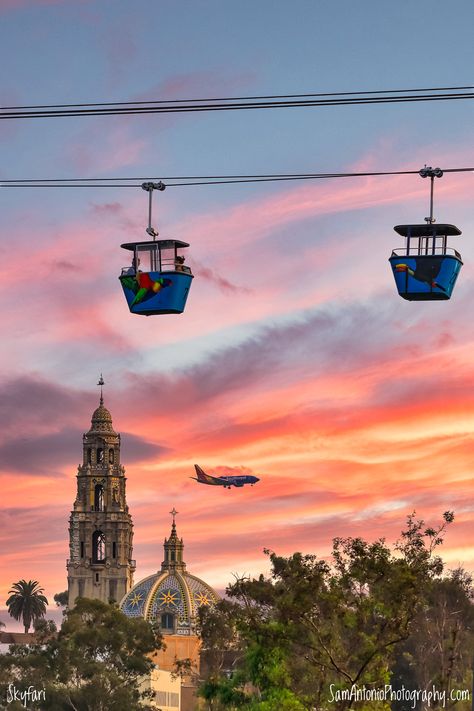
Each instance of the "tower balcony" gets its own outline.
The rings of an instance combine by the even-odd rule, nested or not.
[[[106,565],[108,559],[104,558],[100,560],[95,560],[92,558],[88,558],[88,561],[91,568],[102,567]]]
[[[81,564],[87,563],[87,566],[93,568],[98,567],[102,567],[106,565],[108,559],[107,558],[100,561],[93,561],[91,557],[80,559]],[[129,559],[128,563],[131,569],[136,570],[136,559]],[[70,560],[72,559],[66,559],[66,567],[69,568],[69,566],[73,565],[75,561]]]

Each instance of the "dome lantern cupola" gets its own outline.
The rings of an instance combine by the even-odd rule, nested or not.
[[[164,572],[168,570],[177,570],[184,572],[186,568],[186,565],[183,560],[183,552],[184,548],[183,539],[179,539],[177,535],[176,528],[175,517],[178,512],[177,512],[174,507],[170,513],[173,517],[173,519],[170,538],[164,540],[164,559],[161,566],[161,571]]]
[[[91,426],[87,434],[96,434],[105,433],[117,436],[112,425],[112,418],[110,412],[104,405],[103,391],[104,379],[103,381],[102,373],[98,383],[101,389],[99,406],[93,412],[91,420]]]
[[[111,468],[118,471],[120,468],[120,435],[114,431],[112,423],[112,417],[108,409],[104,406],[103,389],[104,382],[102,373],[98,384],[101,388],[99,406],[94,410],[91,420],[91,426],[87,433],[83,434],[83,466],[88,466],[103,469],[105,474]]]

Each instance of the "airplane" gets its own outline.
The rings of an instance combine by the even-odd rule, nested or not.
[[[199,483],[217,486],[222,486],[229,489],[233,486],[238,487],[242,487],[246,484],[250,484],[252,486],[259,481],[259,478],[251,475],[240,475],[215,477],[210,475],[203,471],[199,465],[195,464],[195,468],[197,477],[189,477]]]

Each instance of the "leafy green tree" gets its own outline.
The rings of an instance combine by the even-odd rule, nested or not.
[[[53,598],[55,602],[58,607],[67,607],[68,601],[68,590],[55,594]]]
[[[38,581],[27,581],[22,579],[13,585],[8,594],[10,595],[6,602],[10,616],[17,620],[22,620],[25,629],[25,633],[28,633],[30,627],[33,622],[38,619],[45,616],[48,601],[43,594],[44,590],[40,586]]]
[[[380,687],[389,682],[394,650],[409,637],[413,622],[425,602],[425,592],[430,582],[442,573],[443,565],[435,550],[442,542],[445,528],[454,518],[448,511],[438,528],[425,528],[424,523],[411,515],[393,553],[383,539],[369,543],[360,538],[336,538],[333,543],[332,565],[312,555],[294,554],[286,559],[266,550],[271,562],[271,576],[237,580],[226,590],[230,600],[219,603],[214,610],[203,610],[201,614],[201,633],[205,652],[212,660],[200,692],[211,708],[248,708],[257,711],[299,710],[311,708],[341,710],[354,706],[354,699],[344,697],[342,691],[354,686]],[[231,657],[233,652],[236,663],[232,669],[218,660]],[[371,702],[372,711],[389,707],[383,702]]]
[[[49,621],[39,625],[39,634],[35,644],[12,646],[8,654],[0,655],[0,698],[5,698],[8,680],[14,679],[18,689],[26,689],[32,684],[38,689],[45,689],[46,700],[41,702],[41,711],[140,711],[151,708],[147,702],[150,693],[140,691],[140,679],[153,669],[153,663],[148,655],[162,646],[161,636],[145,619],[129,619],[114,605],[105,604],[100,601],[80,598],[75,607],[67,612],[59,633],[52,637]]]
[[[56,623],[52,620],[39,619],[35,621],[34,626],[35,641],[39,644],[43,644],[50,639],[56,636],[57,632],[57,628]]]
[[[446,705],[441,698],[438,705],[434,703],[433,708],[455,706],[460,711],[470,709],[470,702],[454,701],[450,698],[451,690],[471,689],[471,666],[474,649],[474,593],[471,576],[462,569],[456,569],[443,579],[430,581],[426,593],[426,602],[418,611],[410,638],[404,643],[398,651],[393,671],[392,684],[408,688],[429,689],[433,687],[446,694]],[[407,711],[413,704],[401,701],[393,705],[396,711]]]

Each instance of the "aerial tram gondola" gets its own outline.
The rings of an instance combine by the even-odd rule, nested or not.
[[[443,173],[439,168],[426,167],[420,171],[421,178],[431,177],[430,217],[425,218],[425,224],[401,225],[394,226],[395,231],[406,238],[406,244],[404,248],[393,250],[389,260],[392,268],[399,295],[409,301],[432,300],[446,300],[450,298],[463,262],[460,253],[447,246],[447,238],[462,234],[456,226],[449,224],[436,224],[433,215],[433,190],[435,177],[442,177]]]
[[[152,201],[153,190],[163,191],[166,187],[162,182],[156,183],[148,182],[142,184],[142,188],[149,193],[149,223],[146,231],[154,240],[123,243],[121,247],[133,253],[131,265],[123,268],[119,278],[130,310],[134,314],[146,315],[178,314],[184,311],[193,276],[190,268],[184,265],[185,258],[180,251],[190,245],[180,240],[170,239],[157,240],[158,233],[151,225]]]

